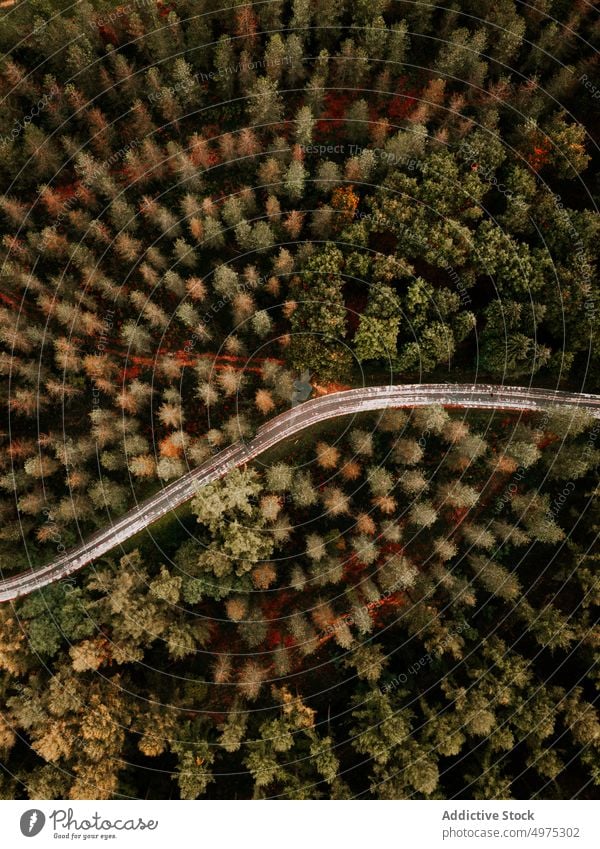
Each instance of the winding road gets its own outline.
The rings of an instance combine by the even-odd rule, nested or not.
[[[586,409],[593,417],[600,418],[600,396],[534,388],[482,385],[444,384],[415,384],[394,386],[377,386],[337,392],[307,401],[284,412],[261,427],[252,442],[232,444],[195,469],[187,473],[129,511],[108,527],[97,532],[81,545],[47,565],[0,580],[0,602],[10,601],[65,578],[127,540],[175,508],[193,497],[200,488],[224,476],[230,471],[255,458],[281,441],[318,422],[344,415],[393,408],[426,406],[435,404],[447,407],[491,409],[518,411],[547,411],[557,407]]]

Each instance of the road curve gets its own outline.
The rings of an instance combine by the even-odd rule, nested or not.
[[[436,405],[461,408],[504,409],[514,411],[548,411],[557,407],[586,409],[593,417],[600,418],[600,396],[532,388],[485,385],[450,384],[415,384],[411,385],[365,387],[334,393],[307,401],[282,413],[261,427],[253,440],[245,445],[239,442],[229,446],[195,469],[187,473],[126,513],[107,528],[97,532],[81,545],[42,567],[0,580],[0,602],[10,601],[65,578],[127,540],[179,505],[192,498],[201,487],[224,476],[231,470],[258,456],[279,442],[318,422],[344,415],[384,409]]]

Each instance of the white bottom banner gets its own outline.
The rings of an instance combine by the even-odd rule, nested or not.
[[[32,847],[57,846],[71,843],[136,847],[239,846],[250,849],[323,849],[327,846],[360,849],[376,844],[392,849],[418,844],[419,848],[465,846],[529,847],[543,845],[566,849],[598,849],[600,845],[600,804],[592,801],[528,801],[466,802],[425,801],[305,801],[301,802],[207,801],[187,802],[177,801],[5,801],[0,803],[0,845],[10,847],[28,845]]]

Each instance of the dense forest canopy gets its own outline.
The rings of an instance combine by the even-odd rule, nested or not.
[[[0,9],[0,367],[3,375],[0,468],[0,567],[2,578],[48,563],[153,493],[307,397],[363,385],[469,381],[600,392],[600,352],[597,45],[600,25],[594,4],[561,0],[465,0],[437,5],[386,0],[176,0],[90,1],[23,0]],[[598,423],[583,413],[462,412],[435,407],[359,415],[312,428],[198,492],[192,502],[69,579],[0,607],[0,795],[4,798],[593,798],[600,778],[598,715]]]

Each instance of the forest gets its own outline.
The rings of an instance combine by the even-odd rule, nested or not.
[[[598,148],[600,22],[594,4],[561,0],[460,0],[432,5],[394,0],[135,0],[121,6],[107,0],[18,0],[0,7],[0,579],[39,569],[229,445],[253,440],[261,426],[305,400],[357,387],[445,382],[600,392]],[[581,410],[469,410],[435,405],[356,414],[313,425],[203,488],[190,501],[70,577],[0,606],[0,799],[593,799],[600,783],[598,576],[600,422]]]

